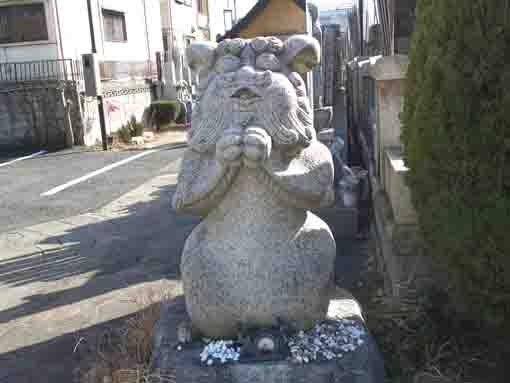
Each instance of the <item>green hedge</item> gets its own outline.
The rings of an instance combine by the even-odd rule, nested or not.
[[[150,108],[150,123],[156,130],[158,125],[161,131],[169,128],[177,123],[183,123],[184,121],[186,111],[185,106],[182,102],[175,100],[162,100],[151,103]]]
[[[510,0],[417,0],[417,23],[411,49],[404,110],[402,117],[406,161],[410,169],[408,181],[430,253],[446,267],[450,274],[451,290],[455,297],[473,317],[498,326],[510,313]]]

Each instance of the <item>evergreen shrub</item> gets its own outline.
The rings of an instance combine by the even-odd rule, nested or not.
[[[159,130],[164,130],[172,127],[177,123],[183,123],[186,111],[185,107],[183,103],[177,100],[158,100],[160,101],[153,102],[150,107],[150,117],[152,126],[159,126]]]
[[[411,48],[405,99],[402,117],[403,127],[402,140],[405,146],[405,156],[409,172],[408,179],[419,220],[429,251],[449,272],[453,297],[466,311],[486,324],[501,325],[510,315],[510,0],[417,0],[417,24]]]

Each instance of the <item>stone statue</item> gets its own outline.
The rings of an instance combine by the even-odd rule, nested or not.
[[[311,111],[303,77],[319,62],[320,50],[317,41],[310,36],[296,35],[283,42],[276,37],[259,37],[252,40],[224,40],[216,46],[209,43],[194,43],[187,51],[189,65],[200,79],[198,105],[194,108],[188,140],[189,146],[183,158],[173,205],[178,212],[202,215],[203,219],[187,239],[182,256],[181,270],[187,310],[194,329],[205,337],[231,339],[237,335],[240,328],[264,329],[284,322],[294,330],[307,329],[325,318],[334,281],[335,242],[328,226],[308,210],[332,204],[334,200],[334,174],[332,157],[328,149],[316,139]]]
[[[334,183],[335,187],[335,193],[337,200],[337,205],[349,208],[357,208],[358,204],[360,185],[360,180],[353,170],[347,166],[344,160],[344,151],[345,143],[340,137],[336,137],[334,142],[330,148],[333,158],[335,173],[335,179]]]

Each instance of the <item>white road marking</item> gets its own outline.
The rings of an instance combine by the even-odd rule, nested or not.
[[[86,175],[56,187],[46,192],[41,194],[42,197],[52,196],[75,185],[79,184],[96,176],[107,172],[113,169],[126,164],[135,160],[156,152],[160,150],[149,150],[117,162],[104,167]]]
[[[47,153],[47,151],[43,150],[36,153],[26,156],[15,159],[4,163],[0,163],[0,167],[4,167],[10,165],[11,165],[17,162],[33,158]]]

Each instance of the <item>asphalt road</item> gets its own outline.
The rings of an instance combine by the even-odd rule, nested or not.
[[[56,219],[72,216],[96,209],[119,197],[147,181],[164,173],[178,173],[178,160],[185,149],[168,146],[156,149],[130,161],[130,159],[147,151],[134,151],[110,152],[75,150],[47,154],[11,163],[13,157],[0,159],[0,232],[5,232]],[[103,172],[51,195],[42,195],[55,188],[94,174],[99,171]],[[127,162],[119,165],[119,161]]]

